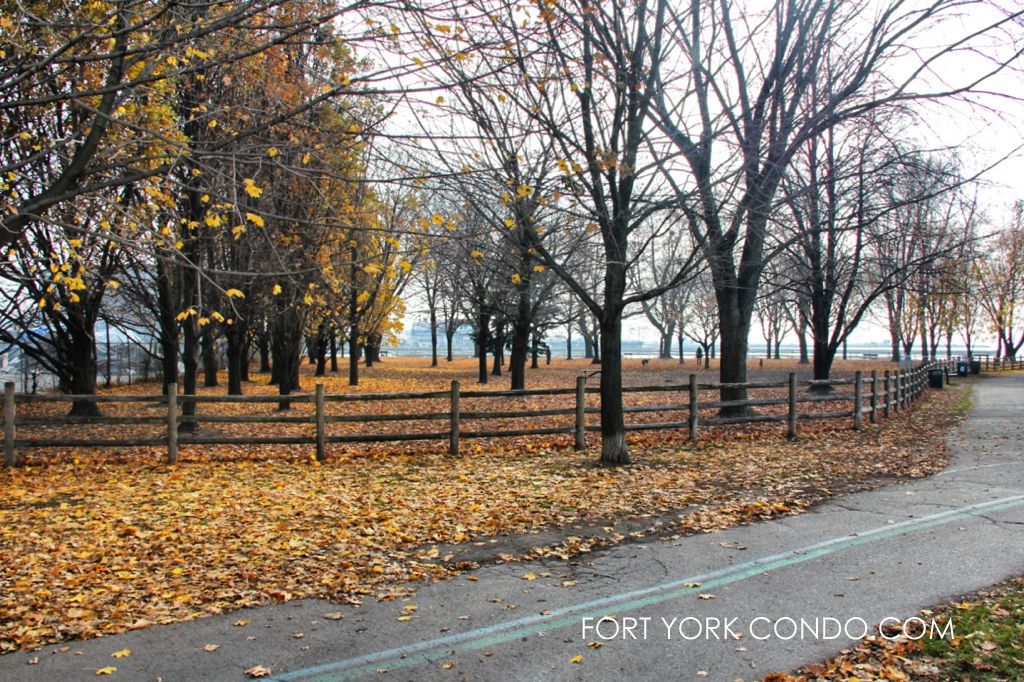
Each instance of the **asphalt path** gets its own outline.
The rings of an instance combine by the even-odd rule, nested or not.
[[[686,538],[622,545],[568,562],[558,560],[488,566],[465,576],[421,587],[411,599],[344,607],[318,600],[303,600],[0,657],[0,680],[87,680],[105,666],[117,667],[110,680],[241,680],[254,665],[270,668],[274,680],[302,682],[359,679],[434,680],[752,680],[834,655],[884,618],[906,618],[929,606],[1024,573],[1024,374],[984,377],[975,382],[975,404],[963,425],[949,438],[950,466],[938,475],[843,497],[799,515]],[[113,659],[112,653],[130,648],[131,656]],[[931,630],[929,636],[950,636],[950,631]]]

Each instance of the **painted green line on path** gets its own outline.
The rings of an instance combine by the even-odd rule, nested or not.
[[[840,536],[795,549],[759,558],[706,573],[560,608],[543,615],[538,614],[474,629],[277,675],[270,679],[282,682],[338,682],[375,674],[378,669],[392,670],[430,661],[439,657],[482,649],[540,632],[556,630],[579,623],[582,618],[599,618],[684,597],[699,591],[730,584],[757,575],[776,570],[865,544],[950,523],[957,520],[1024,505],[1024,494],[958,508],[910,520],[878,527],[852,535]],[[699,588],[685,586],[697,582],[701,583]]]

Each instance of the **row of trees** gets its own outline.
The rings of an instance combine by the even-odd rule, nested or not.
[[[372,363],[387,336],[396,332],[413,287],[425,304],[434,331],[450,338],[463,320],[475,326],[482,383],[490,349],[499,368],[508,344],[512,387],[524,388],[526,362],[552,327],[578,331],[601,362],[602,463],[628,463],[622,406],[621,331],[624,317],[641,313],[659,330],[663,355],[685,336],[719,355],[723,401],[743,400],[749,337],[756,317],[776,347],[788,325],[811,338],[816,376],[827,376],[838,348],[871,311],[885,309],[896,352],[908,353],[916,337],[933,350],[941,333],[969,323],[948,313],[951,292],[987,293],[1003,349],[1015,352],[1013,309],[1021,285],[1013,256],[978,257],[981,219],[955,155],[923,146],[904,131],[916,121],[908,103],[971,94],[1013,67],[1020,12],[956,0],[853,2],[846,0],[781,0],[748,8],[739,3],[445,0],[413,4],[329,0],[161,3],[133,0],[34,8],[0,0],[4,54],[0,107],[4,109],[2,202],[4,340],[21,347],[58,376],[63,391],[95,391],[97,319],[157,340],[165,381],[181,380],[187,393],[216,382],[216,347],[226,345],[229,392],[240,393],[254,351],[284,397],[297,387],[300,351],[307,345],[321,373],[340,339],[348,342],[350,383],[358,383],[358,359]],[[1005,237],[999,255],[1019,250],[1019,237]],[[978,60],[977,75],[958,68],[967,59]]]

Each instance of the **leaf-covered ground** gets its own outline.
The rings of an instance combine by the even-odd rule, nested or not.
[[[631,440],[636,465],[619,470],[596,467],[596,448],[577,454],[561,440],[529,439],[472,442],[458,460],[446,456],[443,445],[350,447],[318,466],[306,450],[272,445],[228,455],[216,448],[191,448],[178,466],[162,465],[159,453],[38,452],[24,468],[0,471],[0,651],[197,617],[244,606],[313,595],[346,601],[405,594],[419,582],[442,578],[468,566],[445,562],[437,547],[500,534],[522,534],[589,519],[658,517],[691,507],[698,510],[679,521],[683,531],[708,530],[775,514],[795,512],[840,490],[874,484],[883,478],[925,475],[944,466],[943,426],[952,424],[966,403],[964,388],[935,392],[911,410],[857,434],[842,423],[815,422],[790,443],[775,425],[711,431],[695,446],[675,432],[645,432]],[[413,378],[425,369],[389,368],[361,390],[382,390],[384,384],[400,382],[405,390],[431,385]],[[586,551],[594,543],[568,538],[554,553]]]
[[[901,635],[900,624],[893,624],[887,638],[873,635],[826,663],[806,666],[795,675],[773,674],[766,677],[766,682],[821,682],[885,680],[896,682],[911,680],[942,682],[949,680],[969,681],[1008,682],[1024,679],[1024,578],[1017,578],[1001,585],[921,613],[920,618],[929,624],[934,620],[942,633],[950,618],[953,622],[953,637],[924,637],[915,641]],[[908,630],[916,637],[922,634],[908,625]]]

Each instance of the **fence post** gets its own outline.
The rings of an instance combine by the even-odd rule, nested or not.
[[[900,369],[893,370],[892,383],[893,394],[892,397],[892,405],[894,413],[898,413],[900,409]]]
[[[878,424],[878,393],[877,389],[878,385],[877,370],[871,370],[870,387],[871,387],[870,402],[870,423],[874,424]]]
[[[451,381],[450,404],[450,439],[449,454],[456,457],[459,453],[460,423],[460,384],[458,380]]]
[[[797,433],[797,415],[796,374],[791,372],[788,376],[788,403],[787,426],[787,435],[791,438],[795,438]]]
[[[167,385],[167,448],[168,446],[167,459],[168,463],[173,464],[177,462],[178,458],[178,435],[177,394],[178,384],[175,382]]]
[[[854,385],[854,429],[858,431],[862,429],[863,374],[860,369],[855,372]]]
[[[884,370],[884,416],[888,419],[891,414],[891,376],[889,370]]]
[[[698,387],[696,374],[689,374],[689,412],[688,416],[689,436],[690,441],[696,442],[698,438],[698,421],[699,417],[698,400]]]
[[[321,462],[325,461],[326,449],[326,429],[325,412],[324,385],[318,382],[315,386],[315,416],[316,446],[315,455],[316,461]]]
[[[13,468],[16,464],[16,455],[14,447],[14,443],[16,435],[15,426],[16,411],[14,395],[15,393],[15,385],[13,381],[9,381],[4,383],[4,453],[5,465]]]
[[[585,392],[586,376],[581,374],[576,379],[574,441],[574,449],[580,451],[585,449]]]
[[[901,411],[905,408],[906,388],[906,370],[897,370],[896,381],[896,402],[898,410]]]

